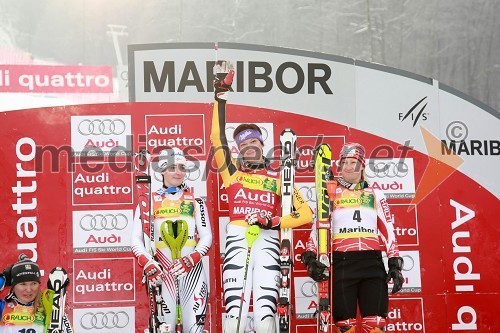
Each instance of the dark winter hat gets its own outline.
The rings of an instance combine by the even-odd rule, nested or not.
[[[33,281],[40,282],[40,270],[38,264],[30,260],[24,253],[19,256],[18,262],[13,265],[10,272],[11,278],[11,285],[14,286],[19,283],[24,282]]]

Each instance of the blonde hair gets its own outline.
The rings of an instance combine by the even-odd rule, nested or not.
[[[39,308],[43,308],[42,301],[41,302],[42,294],[42,290],[41,287],[38,293],[33,302],[33,304],[36,312]]]

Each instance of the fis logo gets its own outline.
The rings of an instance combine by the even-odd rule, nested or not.
[[[407,121],[412,121],[412,127],[415,127],[419,120],[420,119],[423,121],[427,120],[428,116],[429,116],[429,112],[424,112],[425,109],[428,103],[429,102],[425,101],[425,104],[421,105],[427,98],[427,96],[423,98],[414,105],[405,113],[399,113],[398,116],[400,121],[403,122],[407,119],[409,120]],[[414,111],[420,108],[418,111]]]

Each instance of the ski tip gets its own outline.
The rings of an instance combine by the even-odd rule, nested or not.
[[[66,271],[63,267],[59,266],[53,268],[49,274],[47,285],[49,289],[57,291],[61,289],[66,287],[69,283],[69,279],[68,275]]]
[[[67,274],[66,270],[62,267],[61,266],[57,266],[53,268],[50,273],[51,274],[58,272],[63,272],[61,273]]]
[[[285,134],[289,133],[293,135],[295,135],[295,133],[293,129],[289,128],[286,128],[282,130],[281,135],[285,135]]]

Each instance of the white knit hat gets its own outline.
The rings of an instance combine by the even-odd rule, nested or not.
[[[176,147],[172,148],[168,149],[162,150],[159,156],[158,167],[159,165],[160,170],[164,170],[171,165],[175,165],[178,164],[183,165],[187,167],[188,166],[188,162],[185,157],[183,151]]]

